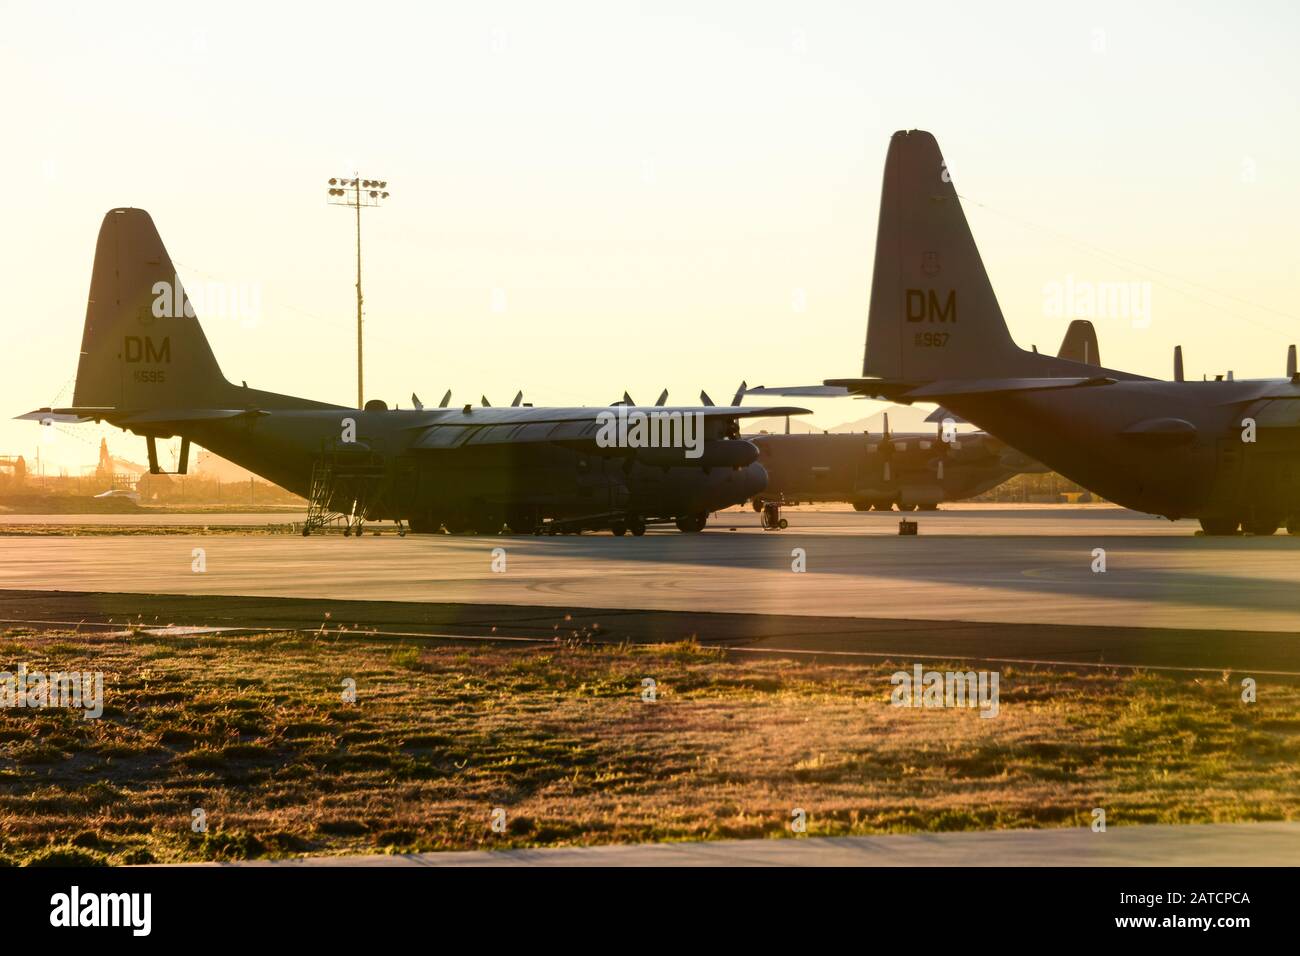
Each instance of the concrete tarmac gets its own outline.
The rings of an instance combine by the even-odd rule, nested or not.
[[[724,512],[704,534],[654,533],[638,538],[600,534],[555,537],[382,535],[365,537],[219,534],[0,537],[0,588],[21,589],[292,597],[296,598],[654,610],[969,622],[1300,632],[1300,536],[1201,538],[1167,523],[1114,508],[954,510],[913,516],[921,522],[919,537],[897,536],[898,513],[794,512],[795,525],[785,532],[761,533],[752,512]],[[505,571],[493,571],[496,548],[504,549]],[[1097,573],[1098,550],[1104,550],[1105,572]],[[196,571],[197,547],[202,549],[202,571]]]
[[[1300,822],[1236,824],[1113,826],[1098,834],[1086,828],[914,834],[831,838],[798,838],[491,851],[471,851],[392,855],[341,856],[201,865],[250,866],[431,866],[435,867],[662,866],[860,866],[864,867],[1203,866],[1209,867],[1286,866],[1300,865]]]
[[[0,627],[28,625],[45,630],[74,630],[88,634],[120,632],[125,628],[200,633],[202,628],[336,632],[392,638],[548,642],[559,638],[621,643],[670,643],[689,639],[731,649],[734,654],[773,654],[815,660],[967,661],[1159,668],[1222,675],[1224,670],[1289,680],[1300,679],[1300,640],[1290,633],[1104,626],[963,622],[930,620],[568,607],[199,595],[150,595],[121,593],[0,590]]]
[[[1111,505],[1064,505],[953,503],[933,512],[854,512],[847,505],[821,504],[784,509],[792,530],[815,533],[896,535],[899,519],[922,520],[925,534],[990,535],[1021,534],[1078,535],[1096,534],[1193,536],[1200,526],[1193,520],[1171,522]],[[243,529],[262,527],[281,529],[304,520],[305,512],[284,511],[175,513],[146,508],[135,514],[0,514],[0,534],[10,527],[16,530],[34,526],[87,526],[99,528],[196,527]],[[759,516],[746,506],[717,513],[709,519],[711,530],[761,531]],[[393,530],[391,522],[380,522],[370,526]],[[659,530],[675,533],[670,526]]]

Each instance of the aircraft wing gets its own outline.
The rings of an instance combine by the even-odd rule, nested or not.
[[[423,431],[410,446],[414,449],[445,449],[485,445],[542,443],[585,444],[594,440],[602,425],[599,415],[640,412],[646,414],[700,414],[705,421],[808,414],[809,410],[797,407],[734,407],[726,406],[658,407],[619,406],[615,408],[597,407],[555,408],[484,408],[478,407],[429,413],[411,427]]]
[[[1270,399],[1291,400],[1300,399],[1300,375],[1295,379],[1266,379],[1253,382],[1255,386],[1254,390],[1244,393],[1236,393],[1232,399],[1219,404],[1226,405],[1235,405],[1252,402],[1262,399]],[[1237,384],[1243,384],[1240,379]]]

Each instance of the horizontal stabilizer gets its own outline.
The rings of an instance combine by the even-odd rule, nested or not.
[[[151,425],[176,424],[210,421],[228,420],[246,416],[266,415],[270,412],[254,409],[155,409],[150,411],[129,414],[122,417],[110,417],[110,421],[117,426],[128,428],[139,425]]]
[[[80,407],[37,409],[15,418],[18,420],[50,421],[64,423],[76,423],[104,420],[118,427],[129,428],[140,425],[175,424],[235,419],[242,416],[268,414],[260,410],[240,409],[153,409],[146,411],[126,411],[109,407]]]
[[[873,378],[828,380],[827,384],[842,386],[857,394],[907,402],[928,402],[950,397],[997,394],[1107,385],[1116,383],[1116,379],[1104,376],[1076,377],[965,379],[942,380],[921,385]]]
[[[819,385],[772,387],[762,386],[748,387],[744,389],[744,395],[769,395],[793,397],[844,397],[855,393],[842,386],[823,384]]]
[[[91,421],[115,410],[111,407],[73,407],[53,408],[47,407],[16,416],[14,420],[27,420],[52,423],[72,424]]]
[[[1024,378],[942,381],[931,383],[909,391],[905,396],[909,400],[918,401],[949,396],[982,395],[1107,385],[1116,383],[1116,379],[1100,376],[1088,378]]]

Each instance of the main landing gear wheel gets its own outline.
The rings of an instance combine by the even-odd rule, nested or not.
[[[627,520],[627,527],[633,536],[643,536],[646,531],[646,526],[644,520],[639,516],[629,516]]]
[[[1237,533],[1239,522],[1234,519],[1216,517],[1206,518],[1200,518],[1200,524],[1205,535],[1210,536],[1218,536],[1233,535]]]
[[[1248,519],[1242,523],[1242,530],[1256,536],[1273,536],[1281,525],[1281,519],[1277,517],[1272,517],[1265,515],[1260,515]]]
[[[505,524],[510,534],[519,535],[530,533],[541,523],[541,516],[537,507],[525,506],[513,506],[506,509],[505,514]]]
[[[611,531],[614,536],[624,536],[627,532],[627,526],[622,523],[617,523],[611,526]]]
[[[708,514],[697,514],[695,515],[684,515],[680,516],[675,519],[675,524],[679,531],[686,533],[697,533],[703,530],[707,523]]]

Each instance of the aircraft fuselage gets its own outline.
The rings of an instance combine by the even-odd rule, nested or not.
[[[374,472],[378,494],[371,494],[362,510],[368,520],[401,518],[422,529],[444,525],[450,530],[491,530],[506,522],[516,530],[531,530],[542,520],[624,513],[655,521],[709,513],[750,499],[766,485],[766,472],[752,458],[748,463],[708,465],[709,458],[742,444],[719,433],[704,439],[704,463],[665,467],[646,450],[596,449],[578,437],[586,423],[545,421],[546,409],[362,410],[358,409],[265,410],[238,418],[157,429],[134,429],[143,433],[180,434],[255,473],[304,497],[311,497],[313,472],[318,463],[328,463],[342,473]],[[552,441],[505,441],[507,433],[526,427],[549,428],[558,432]],[[346,514],[351,506],[345,484],[332,507]],[[589,409],[592,422],[600,409]]]
[[[1120,505],[1172,519],[1265,516],[1284,518],[1300,510],[1300,400],[1263,396],[1271,390],[1276,397],[1279,381],[1171,382],[1132,379],[1101,386],[948,398],[947,403],[962,416],[1053,469]]]

